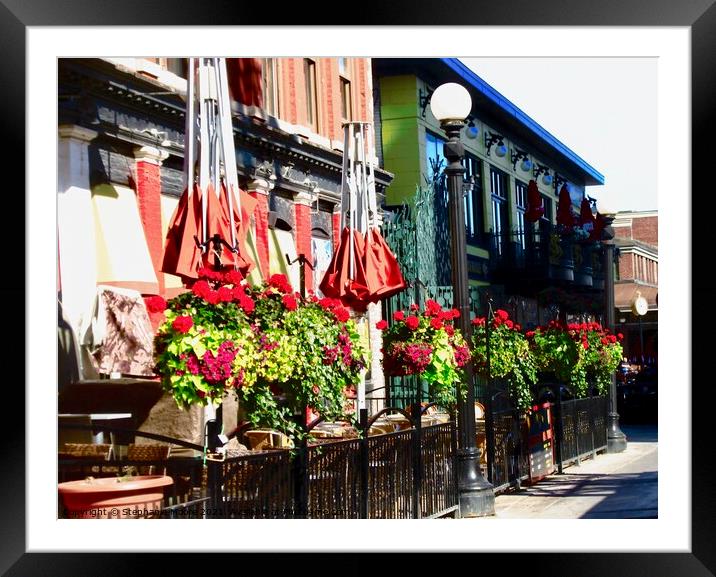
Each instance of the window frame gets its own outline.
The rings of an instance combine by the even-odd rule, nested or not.
[[[279,117],[279,107],[280,106],[279,97],[278,81],[279,77],[278,72],[279,58],[262,58],[262,86],[264,97],[263,109],[268,114],[275,117]]]
[[[304,58],[303,61],[306,104],[306,122],[308,127],[312,128],[315,133],[319,133],[319,122],[318,118],[319,114],[318,105],[318,68],[316,60],[312,58]]]

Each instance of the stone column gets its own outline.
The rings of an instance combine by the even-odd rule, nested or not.
[[[74,125],[61,125],[58,130],[58,196],[57,200],[58,218],[57,230],[59,247],[59,264],[62,304],[67,319],[81,344],[81,338],[90,321],[93,302],[96,292],[96,280],[97,274],[95,229],[90,187],[89,143],[97,136],[98,132]],[[82,358],[79,378],[89,378],[96,375],[90,363]]]
[[[143,146],[134,148],[134,154],[136,162],[136,190],[139,213],[146,239],[147,245],[159,284],[159,292],[164,294],[164,275],[160,270],[162,262],[164,239],[162,230],[161,195],[161,164],[169,156],[166,151],[150,146]]]

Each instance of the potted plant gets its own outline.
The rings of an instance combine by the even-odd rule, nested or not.
[[[618,341],[622,338],[621,334],[614,335],[597,323],[572,323],[565,325],[552,320],[546,327],[540,327],[527,333],[533,352],[537,370],[552,374],[557,381],[569,385],[574,395],[578,397],[588,396],[590,386],[594,386],[599,394],[605,394],[611,381],[611,376],[616,369],[622,357],[622,347]]]
[[[249,315],[255,306],[241,275],[235,271],[224,273],[203,269],[190,291],[177,296],[166,304],[165,319],[155,335],[155,372],[160,375],[163,388],[172,393],[178,406],[183,409],[195,404],[206,406],[209,402],[218,406],[226,393],[242,386],[249,386],[255,382],[260,361],[258,338],[249,321]]]
[[[247,315],[257,341],[258,357],[254,378],[236,389],[239,400],[253,425],[277,429],[292,437],[303,436],[297,421],[304,418],[306,408],[330,420],[352,419],[346,400],[359,384],[362,371],[366,368],[368,354],[362,344],[355,322],[351,319],[349,311],[337,299],[309,297],[305,299],[293,292],[285,275],[273,275],[266,284],[249,289],[249,294],[256,307]]]
[[[532,406],[531,385],[537,381],[536,369],[528,341],[522,331],[521,326],[510,319],[506,311],[499,309],[494,314],[488,326],[486,317],[478,317],[472,320],[473,327],[472,344],[472,357],[476,374],[490,378],[505,379],[508,383],[508,391],[516,407],[522,410],[529,410]],[[489,366],[487,357],[488,351],[488,331],[489,333]]]
[[[301,434],[298,417],[310,409],[330,419],[346,418],[346,393],[356,386],[366,365],[366,354],[348,310],[332,299],[304,299],[294,293],[285,275],[275,275],[262,285],[251,288],[235,270],[224,273],[205,269],[190,290],[167,303],[164,323],[159,327],[155,340],[156,373],[160,374],[164,388],[172,393],[179,407],[186,408],[192,405],[220,404],[224,396],[234,391],[249,421],[255,426],[275,429],[293,437]]]
[[[550,233],[549,244],[549,271],[550,277],[556,280],[571,281],[574,279],[574,266],[572,245],[572,241],[570,237],[557,231]]]
[[[573,324],[568,325],[568,330],[573,339],[581,343],[580,360],[586,373],[587,382],[596,388],[597,393],[601,395],[606,394],[611,383],[612,376],[622,360],[623,350],[620,342],[623,337],[621,333],[615,335],[598,323],[593,322],[589,323]]]
[[[469,359],[469,349],[460,332],[456,331],[452,323],[461,314],[455,309],[443,310],[440,304],[429,298],[422,313],[418,305],[412,304],[409,311],[395,311],[390,325],[384,320],[377,322],[376,327],[383,331],[383,366],[387,376],[418,375],[427,382],[430,399],[445,408],[452,408],[457,400],[457,395],[465,395],[465,386],[461,378],[460,369]]]
[[[65,482],[58,485],[58,491],[63,501],[66,518],[151,518],[157,516],[162,506],[165,488],[173,484],[173,478],[163,475],[151,475],[137,476],[125,475],[117,477],[97,478],[89,477],[83,480]]]

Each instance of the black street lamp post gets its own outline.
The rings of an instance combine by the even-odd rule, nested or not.
[[[603,239],[605,248],[604,255],[605,287],[605,320],[606,328],[613,332],[615,327],[614,274],[614,245],[613,241],[614,233],[611,225],[614,219],[614,214],[603,214],[605,221],[605,226],[603,234]],[[610,403],[610,410],[608,414],[607,433],[607,453],[622,453],[627,447],[627,437],[621,430],[619,424],[619,416],[617,412],[617,400],[616,377],[613,372],[611,379],[609,399]]]
[[[469,343],[471,331],[467,268],[467,253],[464,221],[463,179],[465,170],[462,164],[465,152],[459,135],[471,110],[471,99],[466,89],[458,84],[448,83],[437,88],[431,98],[431,110],[448,137],[444,147],[444,155],[449,162],[445,170],[449,195],[449,223],[451,235],[451,255],[453,294],[453,305],[460,313],[458,328]],[[467,363],[464,370],[464,381],[467,385],[467,395],[458,395],[458,422],[459,436],[458,463],[458,490],[461,517],[473,517],[494,515],[494,487],[482,476],[480,466],[480,452],[476,445],[474,377],[471,362]]]

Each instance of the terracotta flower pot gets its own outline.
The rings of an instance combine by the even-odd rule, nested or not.
[[[163,488],[173,484],[172,477],[161,475],[134,476],[127,480],[119,480],[115,477],[80,480],[61,483],[57,487],[64,504],[67,518],[142,518],[155,516],[161,508],[164,496]]]

